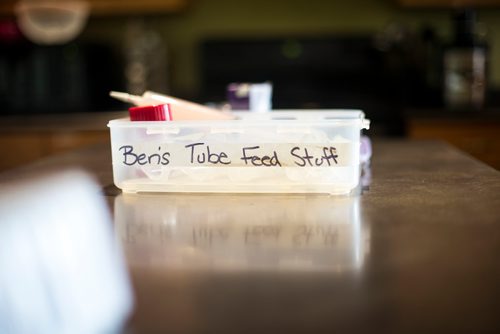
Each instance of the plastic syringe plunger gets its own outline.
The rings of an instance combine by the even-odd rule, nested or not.
[[[221,111],[188,101],[161,94],[149,91],[147,91],[141,96],[120,92],[111,91],[110,96],[119,100],[139,106],[155,105],[168,103],[171,106],[172,120],[207,120],[211,119],[218,120],[227,120],[236,118],[230,113]]]

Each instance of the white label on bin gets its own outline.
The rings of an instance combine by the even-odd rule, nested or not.
[[[149,142],[147,143],[115,145],[113,155],[114,163],[126,166],[145,166],[194,167],[204,166],[211,167],[330,167],[352,166],[359,163],[359,143],[329,143],[325,144],[305,143],[300,144],[286,143],[255,143],[251,144],[239,143],[210,143],[198,142],[178,144],[174,143]]]

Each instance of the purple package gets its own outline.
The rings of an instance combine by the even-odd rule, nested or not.
[[[361,143],[360,148],[360,153],[361,175],[361,183],[362,187],[366,188],[370,186],[371,182],[371,169],[370,162],[372,154],[372,147],[370,138],[364,135],[362,135],[360,139]]]
[[[246,83],[230,83],[227,88],[227,100],[230,105],[232,110],[249,110],[250,106],[250,84]]]
[[[360,154],[360,162],[361,164],[365,163],[369,163],[370,160],[372,155],[372,148],[371,141],[369,137],[362,135],[360,141],[361,141]]]

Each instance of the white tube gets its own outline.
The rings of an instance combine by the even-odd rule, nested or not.
[[[224,112],[211,108],[195,103],[149,91],[147,91],[141,96],[133,95],[126,93],[110,91],[110,96],[119,100],[139,106],[163,104],[169,103],[173,121],[174,120],[205,120],[209,119],[220,120],[226,120],[235,118],[230,112]]]

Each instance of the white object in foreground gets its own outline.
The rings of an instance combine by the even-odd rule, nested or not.
[[[27,181],[17,182],[1,187],[0,200],[0,333],[111,333],[120,331],[132,308],[132,295],[120,248],[115,240],[107,208],[94,181],[82,172],[64,172]]]

